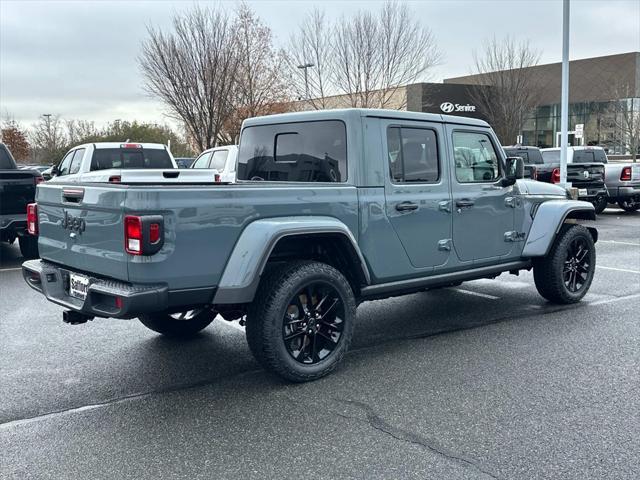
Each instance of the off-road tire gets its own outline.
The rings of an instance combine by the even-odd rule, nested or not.
[[[633,203],[620,200],[618,202],[618,206],[622,209],[627,212],[634,212],[640,209],[640,202],[633,202]]]
[[[594,206],[596,214],[600,214],[605,210],[608,205],[608,200],[606,196],[598,196],[597,199],[592,202]]]
[[[356,313],[356,302],[352,288],[342,273],[327,264],[311,261],[293,261],[282,265],[275,266],[266,271],[261,281],[254,300],[248,309],[246,323],[246,334],[249,347],[257,361],[266,369],[289,381],[296,382],[304,382],[318,379],[332,372],[338,365],[350,346],[354,329]],[[344,313],[344,325],[338,343],[330,354],[316,363],[310,364],[303,364],[294,359],[286,347],[283,333],[284,317],[291,302],[304,286],[312,282],[323,282],[331,285],[339,295]]]
[[[156,312],[143,315],[138,317],[141,323],[149,329],[168,337],[175,338],[189,338],[196,335],[213,321],[217,313],[211,309],[205,308],[191,318],[187,319],[176,319],[166,312]]]
[[[30,236],[19,236],[19,245],[22,256],[27,259],[34,259],[39,258],[38,243],[38,237],[28,235]]]
[[[587,228],[581,225],[571,224],[564,224],[558,234],[547,256],[535,260],[533,269],[535,285],[540,295],[551,302],[559,304],[568,304],[575,303],[581,300],[589,289],[595,273],[596,257],[595,245],[592,237]],[[577,292],[572,292],[565,284],[563,273],[568,254],[568,250],[573,241],[579,238],[583,239],[588,248],[588,259],[589,267],[586,280]]]

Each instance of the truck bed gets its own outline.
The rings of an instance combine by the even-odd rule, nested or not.
[[[48,184],[40,185],[37,198],[40,227],[39,245],[41,258],[80,271],[117,280],[138,283],[155,283],[161,278],[171,290],[202,288],[215,288],[236,241],[247,224],[259,218],[298,215],[321,215],[338,217],[357,235],[358,216],[357,189],[349,185],[297,186],[265,182],[260,184],[200,185]],[[164,244],[159,252],[151,256],[136,256],[125,253],[123,217],[138,214],[164,216]],[[82,232],[72,229],[81,219],[84,225]]]

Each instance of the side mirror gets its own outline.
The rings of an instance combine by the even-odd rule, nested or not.
[[[506,187],[515,184],[516,180],[524,178],[524,160],[520,157],[508,157],[506,160],[506,172],[504,177],[502,180],[502,185]]]
[[[51,168],[51,176],[57,176],[59,173],[58,165],[57,164],[53,164]]]

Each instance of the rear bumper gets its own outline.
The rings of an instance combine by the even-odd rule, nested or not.
[[[607,188],[603,186],[601,187],[584,187],[572,185],[579,190],[578,200],[591,201],[595,200],[601,196],[608,197],[608,192]],[[581,195],[580,192],[582,190],[587,190],[586,195]]]
[[[27,284],[35,290],[40,292],[50,301],[67,308],[91,316],[121,318],[131,318],[143,313],[166,310],[169,305],[169,293],[167,284],[134,284],[90,276],[88,291],[84,300],[69,295],[69,274],[76,272],[42,260],[31,260],[23,263],[22,268],[23,276]]]
[[[609,196],[618,200],[632,199],[640,201],[640,185],[636,186],[624,186],[609,190]]]

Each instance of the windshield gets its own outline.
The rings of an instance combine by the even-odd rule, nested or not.
[[[169,153],[163,149],[149,149],[139,148],[133,149],[111,148],[105,149],[95,149],[92,157],[91,166],[91,171],[110,169],[166,169],[164,168],[172,169],[173,167]]]

